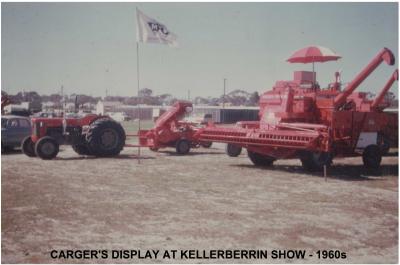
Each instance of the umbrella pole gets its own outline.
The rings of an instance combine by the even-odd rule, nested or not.
[[[315,87],[316,79],[315,74],[314,61],[312,63],[313,80],[313,88],[315,91],[316,85]]]

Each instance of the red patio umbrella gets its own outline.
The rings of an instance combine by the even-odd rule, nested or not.
[[[332,50],[328,48],[320,46],[308,46],[297,51],[291,56],[287,59],[288,62],[293,63],[312,63],[313,65],[313,74],[315,77],[314,70],[314,63],[317,62],[323,62],[337,60],[341,58],[341,56],[336,53]],[[314,82],[315,84],[315,79]]]

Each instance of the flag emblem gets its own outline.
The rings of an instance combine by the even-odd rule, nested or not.
[[[159,32],[165,35],[168,35],[169,33],[167,29],[162,25],[158,23],[149,22],[148,24],[153,32]]]
[[[136,9],[137,27],[137,42],[150,43],[166,44],[170,46],[177,46],[177,36],[168,29],[165,25],[154,19],[147,16],[143,13],[140,10]]]

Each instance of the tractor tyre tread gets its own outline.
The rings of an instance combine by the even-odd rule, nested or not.
[[[91,123],[88,133],[86,135],[86,139],[88,150],[92,155],[99,157],[105,157],[116,156],[122,151],[125,144],[126,136],[125,132],[121,124],[110,118],[100,118]],[[101,142],[101,132],[106,129],[112,129],[117,135],[117,142],[114,147],[110,149],[106,149],[102,147]]]
[[[91,153],[87,145],[85,144],[75,144],[77,145],[72,145],[72,148],[77,154],[82,155],[91,155]]]

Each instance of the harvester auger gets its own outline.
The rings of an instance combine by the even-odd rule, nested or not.
[[[187,101],[176,101],[170,109],[163,113],[156,121],[154,128],[147,130],[139,130],[138,134],[139,138],[139,145],[142,147],[147,147],[153,151],[157,151],[161,148],[170,147],[174,147],[177,153],[181,155],[188,154],[191,148],[203,147],[208,148],[212,146],[212,142],[208,141],[200,141],[197,135],[195,135],[199,128],[196,124],[181,120],[185,115],[190,113],[193,109],[192,103]],[[132,147],[137,145],[128,145]]]
[[[384,100],[384,96],[395,80],[399,80],[397,69],[382,90],[374,100],[368,99],[368,94],[362,92],[354,93],[355,89],[384,61],[389,65],[393,65],[395,61],[393,53],[385,47],[373,59],[342,91],[338,73],[336,73],[336,81],[326,89],[320,89],[316,82],[313,72],[297,71],[293,81],[277,81],[272,90],[265,92],[260,98],[259,122],[239,122],[236,127],[232,128],[209,126],[198,131],[197,135],[201,141],[207,141],[227,143],[227,152],[231,157],[240,154],[241,148],[246,148],[250,159],[256,166],[271,166],[276,159],[299,158],[304,168],[308,170],[319,170],[330,163],[335,156],[355,156],[362,155],[364,166],[375,169],[380,166],[382,153],[386,147],[383,139],[388,139],[394,134],[393,127],[396,131],[398,126],[388,124],[397,120],[382,110],[388,106]]]

